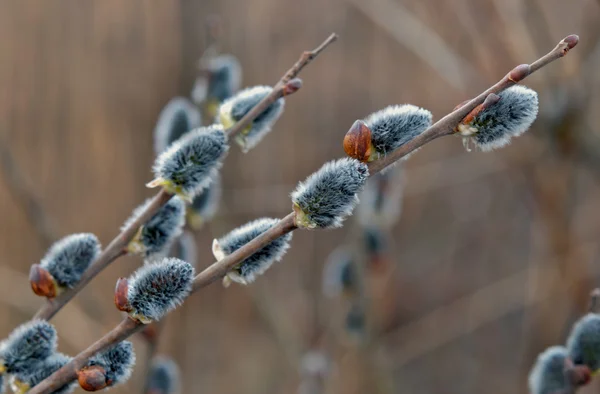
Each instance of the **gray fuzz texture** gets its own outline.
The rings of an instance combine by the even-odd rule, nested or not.
[[[185,222],[186,207],[183,200],[175,196],[159,209],[159,211],[142,226],[139,240],[142,246],[140,253],[146,258],[154,259],[158,258],[165,257],[174,241],[181,233]],[[128,227],[133,222],[137,220],[151,202],[151,199],[149,199],[135,209],[130,217],[124,224],[121,229]]]
[[[177,364],[171,359],[164,357],[156,357],[153,361],[148,375],[147,390],[145,391],[160,394],[175,394],[179,392],[180,382],[180,373]]]
[[[279,98],[257,117],[252,122],[249,130],[244,130],[237,136],[236,141],[245,153],[256,146],[270,131],[283,112],[285,101],[283,98]],[[219,111],[229,112],[232,119],[236,122],[243,118],[246,114],[273,90],[271,86],[253,86],[255,87],[246,88],[224,102]]]
[[[368,116],[364,121],[371,130],[372,134],[372,143],[377,152],[384,155],[398,148],[422,133],[431,125],[432,119],[432,114],[428,110],[409,104],[403,105],[395,105],[389,106]]]
[[[183,302],[191,290],[194,276],[194,268],[188,263],[176,258],[166,258],[161,261],[146,265],[136,271],[129,280],[128,301],[133,310],[131,314],[154,321],[156,321]]]
[[[505,146],[510,142],[511,138],[519,136],[529,129],[536,118],[538,113],[538,96],[535,91],[524,86],[519,85],[515,85],[499,93],[500,100],[474,117],[471,125],[478,130],[472,137],[475,144],[483,151],[487,151]]]
[[[222,102],[232,96],[240,88],[241,82],[241,67],[239,62],[235,56],[228,54],[224,54],[210,59],[208,63],[208,67],[210,74],[207,95],[209,99],[214,99],[220,102]]]
[[[574,364],[579,365],[587,365],[593,373],[600,368],[600,315],[592,313],[588,313],[577,322],[574,325],[567,341],[567,347],[570,357]]]
[[[212,179],[208,187],[195,197],[190,205],[189,209],[202,218],[203,222],[206,222],[211,220],[217,212],[222,192],[220,176],[217,174],[214,179]]]
[[[178,192],[188,198],[193,198],[205,188],[210,185],[211,181],[216,175],[229,148],[227,142],[227,138],[221,125],[213,125],[190,131],[176,141],[156,159],[154,166],[154,172],[157,178],[161,178],[171,182]]]
[[[57,336],[56,331],[52,325],[43,320],[33,320],[18,327],[0,344],[0,363],[5,366],[7,374],[15,374],[28,373],[35,369],[36,365],[47,358],[55,352],[57,344]]]
[[[568,352],[566,348],[561,346],[554,346],[547,349],[539,355],[534,366],[529,374],[528,383],[531,394],[547,394],[568,393],[571,385],[565,374],[565,368],[568,357]]]
[[[194,237],[194,234],[188,231],[184,231],[181,236],[178,237],[174,245],[172,255],[177,258],[186,262],[187,262],[195,268],[197,267],[197,252],[196,241]]]
[[[175,97],[169,101],[160,113],[154,131],[154,148],[157,155],[161,153],[165,150],[174,142],[191,130],[201,126],[201,114],[197,107],[187,99],[183,97]]]
[[[81,233],[77,234],[73,234],[63,238],[52,245],[40,263],[41,266],[47,270],[61,287],[72,288],[78,283],[82,275],[93,261],[97,258],[101,251],[101,246],[99,240],[94,234],[88,233]]]
[[[289,244],[292,238],[292,234],[288,233],[278,238],[245,259],[233,269],[228,275],[230,279],[238,283],[247,284],[253,282],[257,276],[261,275],[275,262],[281,260],[289,248]],[[213,242],[213,254],[218,261],[224,257],[234,252],[278,223],[279,219],[267,218],[260,218],[235,229],[223,237]]]
[[[128,341],[124,341],[103,352],[98,354],[91,358],[88,364],[90,366],[101,366],[105,371],[106,380],[112,382],[110,386],[113,386],[124,383],[130,378],[136,359],[134,349],[132,343]]]
[[[20,381],[32,387],[37,385],[71,361],[71,357],[61,353],[55,353],[50,356],[36,365],[35,369],[27,373],[14,374],[14,377]],[[76,380],[66,385],[59,389],[52,392],[54,394],[65,394],[74,391],[76,384]]]
[[[291,195],[294,205],[302,211],[304,218],[304,222],[297,222],[299,226],[309,228],[332,228],[341,227],[344,219],[352,214],[354,208],[358,202],[357,193],[361,191],[369,175],[368,166],[354,159],[344,158],[326,163],[322,168],[308,177],[305,181],[300,183]]]

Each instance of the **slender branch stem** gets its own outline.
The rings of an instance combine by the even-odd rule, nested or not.
[[[34,318],[39,319],[49,320],[80,291],[97,275],[112,262],[126,253],[124,249],[131,239],[134,237],[140,226],[147,222],[161,207],[174,196],[162,189],[152,200],[146,208],[138,217],[118,234],[102,252],[98,258],[94,261],[84,273],[76,286],[66,291],[54,299],[48,299],[46,303],[39,309]]]
[[[530,74],[557,59],[564,56],[566,52],[577,44],[578,37],[573,35],[565,38],[550,52],[530,65],[521,65],[516,67],[497,83],[467,103],[441,119],[420,135],[382,159],[369,164],[371,176],[402,157],[436,138],[454,133],[454,129],[464,117],[478,105],[484,102],[487,96],[492,93],[497,93],[522,80]],[[141,324],[126,318],[120,324],[98,341],[78,355],[70,362],[31,390],[28,394],[48,394],[77,378],[76,372],[87,364],[87,360],[93,355],[110,347],[125,339],[142,328]],[[274,240],[297,229],[294,220],[294,214],[290,213],[268,230],[223,259],[211,265],[197,275],[194,279],[192,293],[197,291],[222,277],[231,269],[251,255]],[[285,74],[293,76],[294,66],[292,72]]]
[[[378,172],[416,149],[433,140],[440,137],[453,134],[457,125],[467,115],[477,106],[483,103],[487,96],[493,93],[496,94],[519,82],[535,71],[562,57],[577,44],[579,38],[575,35],[570,35],[562,40],[554,49],[530,65],[521,65],[516,67],[508,73],[505,77],[482,93],[462,106],[442,118],[431,126],[424,132],[415,138],[383,158],[379,160],[369,163],[369,169],[371,174]]]
[[[338,36],[333,32],[323,43],[313,50],[303,52],[300,58],[281,78],[274,87],[272,91],[233,126],[225,132],[231,138],[238,134],[258,116],[266,110],[270,105],[283,96],[295,93],[301,86],[300,80],[296,78],[300,71],[319,55],[324,49],[332,43],[337,40]]]

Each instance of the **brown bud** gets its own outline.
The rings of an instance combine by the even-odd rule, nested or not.
[[[301,79],[299,78],[294,78],[286,83],[283,88],[282,93],[283,96],[288,96],[286,95],[292,94],[299,90],[302,87],[303,83]]]
[[[128,282],[127,278],[119,278],[116,284],[114,297],[114,301],[117,308],[121,311],[127,312],[131,312],[132,309],[128,301]]]
[[[507,78],[511,81],[515,83],[519,82],[529,75],[530,71],[530,66],[527,64],[522,64],[518,66],[517,66],[512,70],[508,73]]]
[[[584,386],[590,382],[592,375],[591,371],[589,367],[585,365],[574,365],[569,359],[565,363],[565,375],[571,384],[576,387]]]
[[[113,383],[106,378],[105,369],[100,366],[96,365],[94,366],[87,366],[77,372],[78,382],[81,388],[86,391],[96,391],[101,390],[111,385]]]
[[[39,264],[35,264],[31,266],[29,277],[30,282],[32,290],[36,295],[45,297],[50,298],[54,298],[57,294],[57,290],[55,281],[51,274]]]
[[[368,126],[362,120],[356,120],[346,134],[343,141],[343,148],[347,155],[360,161],[364,162],[368,162],[374,150],[372,143],[372,133]]]
[[[579,41],[579,36],[574,34],[572,35],[570,35],[564,38],[562,41],[566,43],[568,47],[568,49],[571,49],[577,45]]]

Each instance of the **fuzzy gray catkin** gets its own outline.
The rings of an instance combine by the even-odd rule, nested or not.
[[[16,328],[0,345],[0,373],[5,372],[10,374],[27,373],[35,369],[35,366],[55,352],[57,344],[57,338],[56,331],[52,325],[43,320],[32,320]]]
[[[183,97],[175,97],[169,101],[160,113],[154,131],[154,150],[157,155],[161,153],[165,150],[174,142],[191,130],[201,126],[201,114],[197,107],[187,99]]]
[[[159,320],[167,313],[181,304],[191,291],[194,274],[194,269],[190,264],[176,258],[166,258],[161,261],[146,265],[136,271],[129,280],[127,296],[131,310],[128,315],[145,324]]]
[[[256,277],[262,274],[276,261],[280,261],[287,251],[292,237],[291,232],[276,239],[241,262],[227,274],[228,280],[243,284],[248,284],[254,281]],[[216,259],[220,260],[234,252],[278,223],[279,219],[265,218],[260,218],[235,229],[226,235],[213,241],[213,254]],[[228,284],[227,280],[223,283]]]
[[[136,359],[132,343],[128,341],[124,341],[119,343],[111,348],[96,355],[90,359],[87,366],[99,366],[104,369],[105,379],[109,387],[115,386],[124,383],[130,378]]]
[[[402,205],[404,185],[404,176],[401,166],[396,166],[383,173],[378,173],[371,177],[367,182],[363,190],[359,195],[360,203],[357,208],[357,218],[361,226],[366,227],[375,227],[385,229],[389,229],[396,224],[400,216],[402,209]]]
[[[371,131],[371,142],[379,156],[383,156],[405,144],[423,132],[431,125],[432,119],[432,115],[430,111],[410,104],[396,105],[389,106],[368,116],[364,121]]]
[[[11,387],[14,393],[26,393],[31,388],[37,385],[71,361],[71,357],[61,353],[53,353],[49,357],[37,364],[35,368],[27,373],[22,373],[16,374],[11,377]],[[76,382],[71,382],[57,390],[53,391],[53,394],[64,394],[72,392],[76,386]]]
[[[354,208],[358,202],[357,193],[361,191],[369,175],[368,167],[357,160],[348,158],[327,162],[321,169],[311,175],[303,182],[299,183],[295,191],[291,194],[295,215],[296,224],[300,227],[307,228],[332,228],[341,227],[344,219],[352,214]]]
[[[172,359],[164,357],[156,357],[152,362],[148,376],[146,393],[159,394],[175,394],[179,392],[180,382],[180,374],[178,366]]]
[[[531,394],[544,394],[567,393],[571,385],[565,374],[565,369],[568,362],[568,352],[566,348],[561,346],[554,346],[547,349],[539,355],[534,366],[529,375],[528,383]]]
[[[331,298],[339,296],[345,292],[347,293],[355,290],[356,280],[356,276],[353,264],[353,254],[347,247],[339,247],[330,254],[325,264],[323,271],[322,286],[323,292],[326,296]]]
[[[512,137],[518,137],[530,128],[537,116],[539,103],[537,93],[533,90],[521,85],[515,85],[499,93],[500,100],[477,114],[468,124],[461,123],[458,127],[459,132],[465,139],[466,146],[470,140],[483,151],[488,151],[505,146],[510,143]]]
[[[157,157],[154,166],[155,179],[146,186],[151,187],[162,186],[166,191],[178,195],[189,202],[204,189],[210,185],[211,181],[216,175],[228,150],[227,138],[221,125],[213,125],[207,127],[199,128],[192,130],[176,141],[166,150]]]
[[[567,347],[570,357],[574,364],[579,365],[587,365],[593,373],[600,368],[600,315],[592,313],[588,313],[577,322],[574,325],[567,341]]]
[[[222,192],[220,176],[217,174],[208,187],[195,197],[192,202],[187,208],[187,221],[191,228],[195,230],[201,229],[203,225],[211,220],[217,212]]]
[[[139,229],[137,233],[127,246],[127,251],[130,253],[141,254],[145,259],[154,260],[160,258],[165,257],[176,238],[181,234],[185,221],[186,207],[184,202],[179,197],[175,196],[159,209],[157,213],[153,216],[144,224]],[[151,202],[149,198],[142,204],[134,210],[132,214],[122,227],[122,229],[126,228],[133,222],[137,220]]]
[[[205,62],[206,76],[199,77],[196,81],[192,91],[192,98],[196,104],[204,104],[208,107],[207,112],[214,117],[219,104],[230,97],[241,88],[242,70],[240,63],[235,56],[228,54],[223,54],[209,59]]]
[[[241,91],[224,102],[220,107],[217,121],[221,123],[225,128],[230,128],[237,122],[262,100],[272,92],[273,88],[269,86],[254,86]],[[235,137],[236,141],[245,153],[257,145],[270,131],[283,112],[285,102],[283,98],[279,98],[268,107],[243,130]]]
[[[52,245],[40,263],[40,266],[49,272],[58,286],[61,288],[72,288],[78,283],[82,275],[93,261],[97,258],[101,251],[101,246],[99,240],[94,234],[88,233],[80,233],[78,234],[73,234],[63,238]]]

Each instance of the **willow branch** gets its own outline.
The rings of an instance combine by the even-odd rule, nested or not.
[[[490,88],[451,113],[441,119],[420,135],[382,159],[369,164],[371,176],[428,142],[441,136],[453,134],[456,127],[463,118],[478,105],[482,103],[490,93],[498,93],[524,79],[529,75],[555,60],[562,57],[578,43],[578,36],[572,35],[564,39],[550,52],[530,65],[521,65],[516,67],[501,80]],[[90,357],[113,346],[143,328],[142,324],[127,317],[117,326],[102,338],[78,355],[70,362],[31,390],[28,394],[49,394],[77,378],[76,372],[86,365]],[[193,282],[192,293],[197,291],[221,278],[230,270],[247,258],[274,240],[297,229],[292,212],[266,231],[221,260],[211,265],[197,275]],[[294,76],[292,67],[290,75]]]
[[[94,262],[88,267],[75,287],[69,289],[54,299],[48,299],[44,305],[39,309],[34,318],[39,319],[49,320],[97,275],[112,262],[126,253],[124,249],[135,235],[139,228],[158,212],[161,207],[174,196],[164,190],[160,190],[140,215],[118,234],[102,252]]]
[[[241,119],[233,126],[225,132],[230,138],[235,136],[254,120],[257,116],[264,112],[270,105],[280,98],[296,92],[302,85],[301,80],[296,78],[300,71],[311,62],[324,50],[332,43],[337,40],[338,36],[333,32],[323,43],[313,50],[303,52],[300,58],[281,78],[274,87],[272,91]]]

